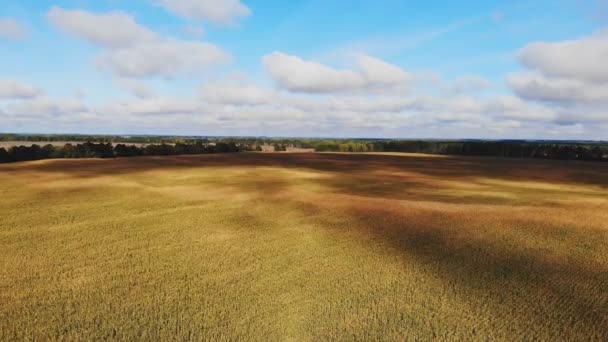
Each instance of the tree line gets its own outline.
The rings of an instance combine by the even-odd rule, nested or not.
[[[29,146],[15,146],[8,149],[0,148],[0,163],[37,160],[56,158],[110,158],[123,157],[146,156],[187,155],[219,153],[230,153],[239,152],[246,149],[246,147],[242,147],[233,142],[227,143],[223,142],[206,144],[201,143],[187,144],[180,143],[174,144],[153,144],[142,146],[120,144],[114,145],[110,143],[97,143],[88,142],[81,144],[66,144],[63,146],[56,146],[49,144],[42,146],[36,144]]]
[[[8,149],[0,148],[0,162],[5,162],[54,158],[106,158],[151,155],[176,155],[255,151],[262,151],[262,146],[273,146],[275,151],[285,151],[289,148],[298,148],[313,149],[318,152],[393,152],[496,157],[556,159],[570,160],[608,161],[608,143],[604,142],[507,140],[503,141],[471,140],[450,140],[444,141],[432,140],[334,139],[245,137],[217,137],[213,138],[195,137],[172,137],[150,136],[124,137],[119,136],[92,136],[90,141],[69,143],[61,147],[50,145],[38,145],[13,147]],[[76,135],[25,135],[3,134],[0,140],[11,141],[32,141],[41,142],[74,141],[85,137]],[[16,137],[21,140],[9,140]]]
[[[395,152],[452,155],[505,157],[518,158],[530,158],[576,160],[599,161],[608,161],[608,144],[604,143],[551,142],[505,141],[405,141],[392,140],[388,141],[325,141],[315,145],[315,150],[319,152]]]
[[[66,134],[26,134],[0,133],[0,141],[11,142],[32,142],[41,144],[50,142],[83,143],[89,142],[93,143],[156,144],[195,144],[200,143],[204,144],[217,143],[232,143],[254,147],[258,146],[279,144],[291,147],[306,148],[313,148],[313,142],[319,139],[272,138],[262,137],[204,137],[194,136],[190,137],[186,136],[156,136],[152,135],[148,136],[140,135],[133,136],[113,135],[88,135]]]

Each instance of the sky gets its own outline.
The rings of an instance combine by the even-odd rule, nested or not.
[[[608,140],[608,0],[477,1],[321,0],[2,0],[0,6],[0,132],[27,133],[139,134],[222,136],[329,137],[345,138],[524,139],[567,139]]]

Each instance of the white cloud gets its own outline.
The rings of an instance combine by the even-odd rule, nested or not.
[[[389,64],[379,59],[365,55],[360,55],[357,60],[358,67],[365,80],[371,85],[388,86],[392,86],[403,85],[409,82],[413,81],[414,77],[395,65]]]
[[[5,110],[7,114],[12,116],[44,118],[87,113],[89,110],[80,100],[71,98],[56,99],[47,96],[43,96],[14,103],[7,106]]]
[[[501,131],[506,130],[510,131],[514,129],[518,129],[523,127],[523,126],[522,122],[515,120],[507,120],[505,121],[499,121],[492,123],[487,127],[491,128],[489,129]]]
[[[159,37],[152,31],[137,24],[131,15],[123,12],[116,11],[103,14],[96,14],[81,10],[68,10],[56,7],[53,7],[47,14],[47,18],[52,25],[62,31],[95,44],[110,48],[123,48],[146,42],[156,41]]]
[[[231,58],[225,51],[211,43],[198,41],[188,41],[162,36],[136,23],[131,16],[123,12],[112,12],[104,14],[96,14],[80,10],[66,10],[55,7],[47,13],[48,19],[54,26],[63,31],[105,48],[105,50],[97,60],[97,64],[101,67],[110,70],[118,77],[146,77],[155,76],[170,77],[198,72],[211,66],[224,64],[229,62]]]
[[[43,92],[39,89],[29,84],[13,80],[0,80],[0,99],[21,99],[34,98],[40,96]]]
[[[190,36],[197,38],[201,38],[205,34],[205,30],[204,28],[200,26],[191,25],[187,25],[182,28],[183,32]]]
[[[516,94],[524,98],[532,100],[572,103],[608,103],[608,83],[599,84],[587,82],[578,79],[558,78],[550,78],[546,77],[541,74],[532,72],[516,73],[508,75],[507,80],[508,85],[514,90]]]
[[[566,124],[576,128],[574,132],[580,132],[582,128],[577,124],[586,123],[596,123],[608,122],[608,112],[606,108],[608,101],[608,70],[605,66],[605,62],[608,58],[608,29],[603,29],[588,36],[573,40],[558,42],[537,42],[524,47],[519,53],[520,61],[529,71],[509,74],[506,79],[508,84],[517,96],[532,103],[525,113],[536,115],[539,119],[558,124],[558,129]],[[529,110],[534,107],[538,110]]]
[[[203,85],[200,89],[201,98],[206,102],[218,105],[247,106],[262,106],[278,108],[290,108],[309,112],[313,111],[370,113],[387,112],[400,112],[406,109],[415,107],[419,105],[416,99],[389,93],[363,94],[351,95],[339,93],[328,96],[319,96],[315,94],[292,93],[258,86],[246,77],[241,75],[234,75],[227,79]]]
[[[248,16],[252,13],[250,9],[238,0],[223,0],[219,1],[215,0],[157,0],[156,3],[165,8],[169,11],[179,16],[187,19],[208,21],[217,24],[225,25],[234,23],[237,19]]]
[[[361,75],[355,72],[348,70],[342,70],[334,69],[314,61],[306,61],[298,57],[289,55],[279,52],[274,52],[262,58],[264,67],[274,80],[281,86],[292,91],[297,91],[315,93],[332,92],[359,89],[365,85],[365,81]]]
[[[98,111],[118,114],[143,115],[153,115],[160,116],[167,115],[171,116],[185,114],[192,114],[205,112],[205,107],[203,103],[194,99],[183,99],[166,96],[160,96],[152,98],[143,98],[130,101],[119,102],[103,106]]]
[[[262,58],[266,70],[279,86],[291,91],[313,93],[321,93],[344,92],[360,90],[372,90],[372,88],[381,88],[405,86],[414,81],[415,77],[407,73],[400,68],[373,57],[365,55],[359,55],[356,60],[356,69],[352,70],[344,69],[336,69],[322,64],[318,62],[305,60],[299,57],[290,55],[280,52],[274,52]]]
[[[566,78],[599,83],[608,82],[608,69],[606,66],[606,60],[608,60],[608,29],[603,29],[589,36],[574,40],[550,43],[546,42],[537,42],[524,47],[519,53],[519,58],[522,63],[529,68],[537,71],[546,76],[553,77]]]
[[[497,115],[509,119],[525,121],[541,121],[550,122],[556,120],[558,116],[557,112],[553,109],[549,107],[535,104],[531,104],[517,97],[511,96],[502,96],[491,99],[486,103],[485,112],[491,115]]]
[[[159,94],[151,97],[134,98],[88,107],[76,99],[52,99],[44,96],[37,98],[0,103],[0,111],[4,112],[9,125],[33,124],[37,118],[54,118],[49,123],[55,127],[71,127],[79,122],[120,133],[217,134],[324,135],[388,137],[421,137],[438,136],[447,138],[486,137],[523,137],[546,136],[545,131],[549,129],[556,132],[567,126],[577,127],[577,130],[564,130],[564,138],[583,135],[590,129],[586,122],[606,122],[606,113],[556,112],[548,107],[529,103],[516,97],[491,98],[440,94],[412,93],[404,97],[391,88],[382,93],[369,93],[316,95],[287,92],[259,86],[244,77],[232,77],[204,85],[198,95],[177,97]],[[127,81],[126,87],[146,86],[142,83]],[[147,116],[142,123],[141,116]]]
[[[559,126],[589,123],[593,125],[599,123],[608,121],[608,111],[598,108],[582,106],[554,106],[541,104],[524,100],[516,96],[500,96],[489,99],[485,103],[483,111],[484,115],[506,120],[511,121],[525,122],[527,126],[534,122],[539,124]]]
[[[217,46],[204,42],[195,42],[170,39],[168,40],[139,44],[132,47],[110,50],[102,55],[97,62],[99,66],[112,70],[119,77],[144,77],[158,75],[170,77],[185,73],[196,72],[212,65],[219,65],[227,63],[231,57]]]
[[[562,125],[566,124],[585,123],[591,123],[595,126],[608,124],[608,111],[603,107],[592,108],[582,106],[584,107],[566,107],[560,108],[558,114],[558,118],[554,121]],[[605,130],[604,131],[603,130],[605,136]],[[603,139],[605,139],[604,135]]]
[[[447,109],[446,112],[451,113],[477,113],[483,111],[483,106],[481,102],[475,98],[468,96],[459,96],[451,98],[446,98],[432,99],[440,104],[441,108]]]
[[[568,136],[569,135],[584,135],[585,129],[583,125],[579,123],[564,125],[557,125],[551,126],[547,133],[557,136],[563,137],[564,135]]]
[[[21,40],[27,38],[27,33],[25,29],[14,19],[10,18],[0,18],[0,38],[3,38],[13,40]]]
[[[401,113],[407,110],[416,110],[420,108],[422,100],[416,97],[408,97],[391,94],[384,95],[364,96],[348,96],[342,95],[316,100],[312,100],[309,98],[297,98],[291,99],[290,104],[297,107],[309,110],[313,110],[333,112],[341,112],[364,113],[371,115],[379,113]]]

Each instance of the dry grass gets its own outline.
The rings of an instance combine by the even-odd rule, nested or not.
[[[0,166],[0,340],[521,340],[607,340],[608,336],[608,170],[607,164],[464,158],[430,158],[422,156],[314,154],[240,154],[105,160],[52,160]]]

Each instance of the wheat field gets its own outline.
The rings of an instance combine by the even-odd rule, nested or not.
[[[56,160],[0,165],[0,340],[57,340],[76,341],[113,340],[257,340],[261,341],[458,340],[606,341],[608,337],[608,164],[590,163],[378,154],[246,154],[152,157],[105,160]]]

